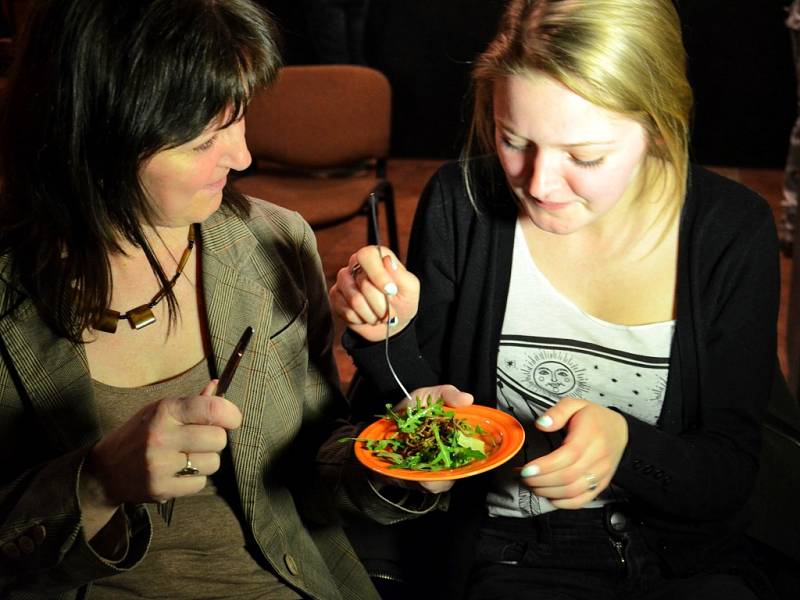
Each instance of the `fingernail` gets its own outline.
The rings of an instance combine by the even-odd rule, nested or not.
[[[521,472],[521,477],[531,477],[535,476],[539,474],[540,470],[538,466],[534,464],[535,465],[529,465],[523,468]]]
[[[391,316],[389,320],[389,327],[393,327],[397,326],[399,322],[399,318],[396,316]]]
[[[537,419],[536,418],[536,423],[541,426],[545,427],[549,427],[553,424],[553,420],[550,416],[546,415],[542,415],[542,416]]]
[[[397,295],[398,291],[397,285],[393,282],[389,282],[384,286],[384,290],[386,294],[390,296],[394,296]]]
[[[392,269],[392,270],[397,271],[398,269],[398,265],[394,257],[390,257],[390,265]]]

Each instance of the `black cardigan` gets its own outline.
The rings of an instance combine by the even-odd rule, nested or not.
[[[681,216],[678,259],[676,328],[671,349],[668,383],[657,427],[627,415],[629,442],[613,481],[628,492],[650,543],[677,575],[713,568],[731,541],[747,524],[746,506],[757,472],[760,441],[760,423],[768,401],[775,367],[776,329],[780,280],[774,219],[765,200],[743,186],[698,167],[692,167]],[[416,213],[409,247],[408,268],[421,279],[421,305],[414,323],[391,340],[392,363],[408,389],[447,382],[474,394],[477,403],[494,405],[498,346],[510,276],[516,207],[496,161],[479,166],[487,183],[476,194],[484,200],[477,212],[469,202],[458,165],[448,163],[428,182]],[[380,410],[383,402],[402,397],[385,365],[381,347],[346,333],[344,343],[359,368],[351,396],[356,413],[366,417]],[[482,487],[458,483],[450,506],[457,511],[461,501],[483,508],[476,498],[463,499],[459,486],[483,493]]]

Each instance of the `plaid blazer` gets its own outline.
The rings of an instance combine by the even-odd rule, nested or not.
[[[317,476],[316,451],[331,434],[331,424],[346,414],[346,403],[339,392],[331,348],[332,333],[324,279],[312,231],[298,215],[264,202],[254,202],[245,221],[220,210],[201,225],[202,280],[214,365],[219,373],[246,325],[256,330],[226,397],[238,405],[244,415],[243,426],[229,434],[229,448],[247,528],[266,559],[282,579],[312,599],[377,598],[377,594],[337,522],[333,497]],[[0,490],[0,598],[87,598],[93,580],[135,567],[147,551],[152,531],[147,512],[142,505],[124,506],[130,534],[128,552],[122,563],[110,564],[94,553],[83,539],[76,488],[84,457],[100,433],[85,350],[54,335],[41,321],[31,303],[25,300],[14,313],[0,319]],[[343,455],[335,450],[326,454],[327,469]]]

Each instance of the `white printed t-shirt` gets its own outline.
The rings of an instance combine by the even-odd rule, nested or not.
[[[515,416],[526,429],[526,441],[522,450],[510,461],[493,472],[493,485],[486,499],[490,516],[529,517],[556,509],[547,499],[536,496],[520,482],[519,467],[557,448],[564,433],[546,434],[534,428],[535,419],[564,396],[582,398],[607,407],[612,407],[652,424],[658,423],[667,381],[670,347],[674,329],[674,321],[632,326],[609,323],[587,314],[553,287],[533,261],[518,221],[515,234],[511,280],[498,351],[497,408]],[[612,486],[586,507],[597,507],[625,495],[621,490]]]

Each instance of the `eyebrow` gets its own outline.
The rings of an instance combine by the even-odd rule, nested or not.
[[[565,144],[562,144],[562,147],[572,148],[573,147],[589,146],[606,145],[611,145],[615,143],[615,141],[608,140],[610,141],[588,141]]]
[[[561,144],[558,146],[565,148],[570,148],[592,146],[605,146],[617,143],[613,140],[604,141],[596,140],[598,141],[591,140],[593,141],[584,141]],[[513,136],[526,139],[518,134],[509,126],[501,120],[497,118],[496,122],[501,128]]]

